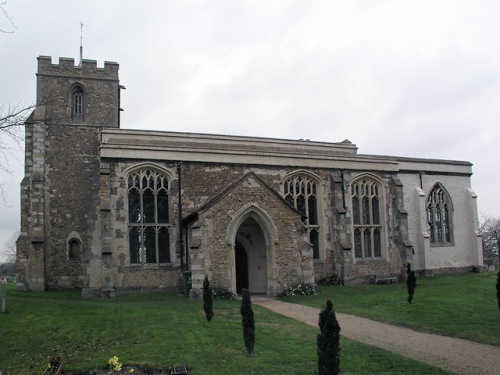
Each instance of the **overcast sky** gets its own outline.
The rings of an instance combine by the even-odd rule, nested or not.
[[[14,33],[0,33],[0,105],[25,105],[35,102],[37,55],[48,55],[57,63],[59,57],[73,57],[78,62],[81,21],[83,26],[84,58],[97,60],[100,67],[106,60],[120,63],[120,81],[127,89],[122,94],[122,128],[166,130],[339,142],[347,138],[359,147],[358,153],[463,160],[473,162],[472,188],[478,195],[479,213],[500,216],[500,42],[500,1],[401,1],[349,1],[281,0],[244,1],[240,0],[126,1],[8,0],[4,7],[16,28],[0,12],[0,28]],[[23,172],[23,153],[18,151],[8,160],[13,174],[0,173],[7,203],[0,211],[0,251],[5,242],[19,227],[19,186]]]

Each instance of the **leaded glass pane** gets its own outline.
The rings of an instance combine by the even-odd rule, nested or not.
[[[446,205],[444,206],[443,217],[443,226],[444,234],[446,242],[451,242],[451,237],[449,225],[449,209],[448,205]]]
[[[365,251],[365,257],[372,257],[372,242],[370,230],[366,229],[364,230],[363,243]]]
[[[158,223],[168,223],[169,221],[169,215],[168,196],[167,192],[164,190],[162,190],[158,192],[157,199],[157,213]]]
[[[140,238],[140,231],[138,227],[130,227],[129,230],[129,239],[130,259],[130,263],[134,264],[141,263],[141,259],[140,255],[141,253]]]
[[[361,224],[360,215],[360,203],[358,197],[353,197],[353,203],[352,201],[353,206],[352,209],[353,217],[353,221],[355,225],[357,225]]]
[[[143,192],[143,222],[146,223],[154,223],[155,221],[155,198],[152,190],[149,189]]]
[[[379,205],[379,201],[377,197],[373,197],[372,200],[372,214],[373,224],[375,225],[379,225],[380,223],[380,216]]]
[[[314,228],[310,230],[309,237],[309,241],[312,245],[313,251],[313,258],[315,259],[319,259],[319,243],[318,230],[315,228]]]
[[[370,218],[370,213],[369,198],[365,196],[362,201],[362,206],[363,220],[363,224],[367,225],[371,223]]]
[[[139,191],[134,188],[129,191],[128,199],[129,219],[130,224],[131,223],[140,223],[141,221],[140,198]]]
[[[309,208],[308,216],[309,220],[309,225],[316,225],[318,224],[317,211],[317,206],[316,197],[314,196],[310,196],[308,200]]]
[[[152,227],[146,227],[144,231],[144,242],[143,244],[145,256],[145,262],[148,263],[156,263],[156,232],[154,228]]]
[[[361,232],[359,229],[355,229],[354,232],[354,239],[355,257],[357,258],[361,258],[363,257],[362,244],[361,236]]]
[[[375,228],[373,233],[374,249],[374,256],[377,257],[381,257],[382,255],[382,248],[381,233],[379,229],[377,228]]]
[[[299,195],[296,199],[297,204],[296,209],[300,212],[305,216],[306,216],[305,199],[303,195]]]
[[[159,263],[169,263],[170,261],[170,239],[168,230],[166,227],[162,227],[159,229],[158,236],[158,247],[159,259]]]

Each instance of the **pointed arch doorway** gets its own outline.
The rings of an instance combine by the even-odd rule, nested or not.
[[[259,294],[266,294],[268,290],[267,255],[267,248],[264,233],[259,223],[250,215],[242,222],[237,231],[234,245],[235,257],[236,289],[237,293],[241,293],[242,289],[247,288],[250,293]]]

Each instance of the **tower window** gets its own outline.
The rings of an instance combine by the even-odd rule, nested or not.
[[[84,107],[84,93],[83,89],[80,85],[76,85],[73,91],[72,100],[72,120],[75,121],[83,121]]]
[[[69,260],[78,260],[80,259],[81,247],[79,239],[75,239],[74,238],[69,241],[68,245],[69,257],[68,255]]]

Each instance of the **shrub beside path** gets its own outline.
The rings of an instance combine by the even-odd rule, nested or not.
[[[341,328],[341,336],[390,351],[458,374],[469,375],[485,375],[500,374],[500,348],[488,345],[471,342],[466,340],[415,331],[407,328],[382,323],[367,319],[344,314],[335,313]],[[316,308],[271,299],[253,300],[254,304],[259,305],[279,314],[298,320],[312,326],[318,327],[319,314],[320,310]]]

